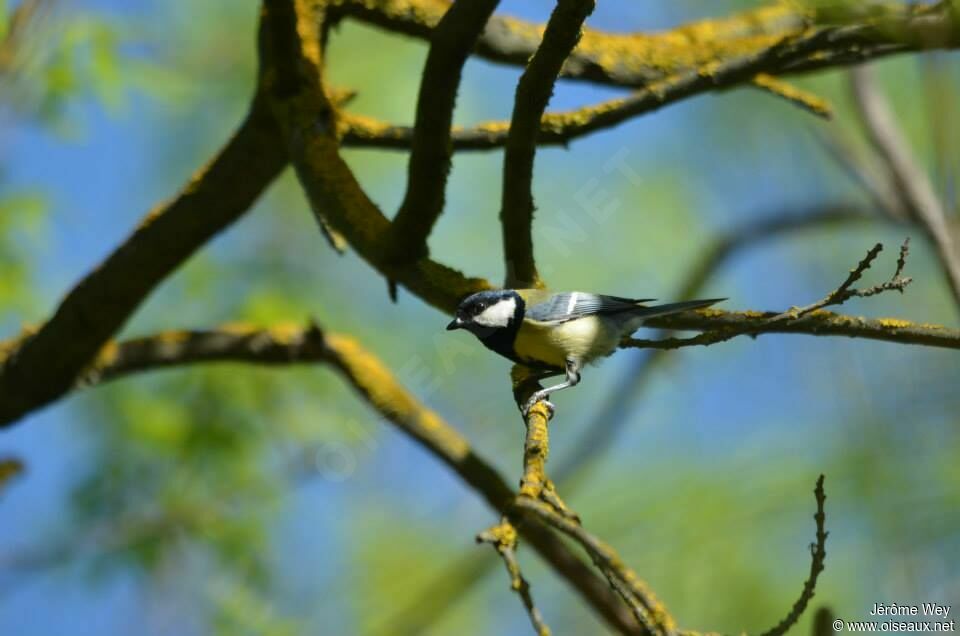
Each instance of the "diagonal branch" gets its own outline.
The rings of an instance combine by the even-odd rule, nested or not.
[[[201,363],[238,362],[274,365],[321,363],[334,367],[374,409],[446,464],[508,519],[543,557],[589,599],[592,605],[614,626],[625,633],[636,633],[638,628],[624,613],[627,609],[614,602],[602,581],[590,573],[543,525],[553,527],[581,544],[619,592],[638,604],[633,610],[653,620],[656,630],[672,628],[672,620],[655,597],[609,546],[584,530],[575,518],[557,511],[554,506],[528,496],[515,496],[504,480],[473,451],[462,436],[400,386],[390,371],[374,356],[349,337],[322,331],[314,324],[303,327],[283,323],[266,330],[236,325],[206,332],[169,332],[113,345],[106,348],[85,380],[89,385],[152,369]],[[823,501],[822,480],[818,482],[817,542],[810,577],[790,616],[798,615],[810,599],[824,559]]]
[[[579,41],[583,22],[595,7],[595,0],[559,0],[545,28],[543,39],[518,82],[503,164],[503,188],[500,214],[507,271],[506,287],[543,287],[535,265],[532,240],[532,225],[534,209],[532,186],[534,158],[541,120],[551,96],[555,82],[564,62]]]
[[[278,133],[266,103],[258,93],[245,120],[217,157],[195,174],[175,198],[158,206],[147,215],[136,230],[101,264],[77,283],[46,322],[20,338],[0,365],[0,426],[9,425],[26,413],[58,398],[72,386],[77,376],[103,346],[122,326],[154,288],[211,238],[238,219],[254,202],[285,166],[286,156],[280,144]]]
[[[955,302],[960,308],[960,250],[947,221],[945,206],[938,196],[930,179],[914,157],[888,102],[876,83],[871,70],[866,66],[853,69],[850,74],[855,104],[868,138],[873,146],[910,217],[920,224],[933,244]]]
[[[93,385],[152,369],[203,363],[227,362],[272,365],[327,364],[337,371],[372,408],[444,463],[491,506],[510,520],[529,544],[574,588],[613,629],[626,634],[636,634],[638,629],[631,613],[583,561],[571,553],[561,540],[536,519],[513,506],[514,492],[488,462],[476,454],[463,436],[401,386],[388,368],[375,356],[350,337],[322,331],[315,325],[282,324],[266,329],[234,325],[211,331],[167,332],[107,346],[84,380],[85,385]]]
[[[428,254],[426,240],[443,210],[446,183],[451,164],[451,129],[455,104],[463,67],[486,23],[498,5],[499,0],[473,0],[452,4],[430,34],[431,42],[420,85],[409,162],[406,194],[391,227],[393,258],[402,263],[410,263]]]
[[[336,108],[322,83],[323,51],[317,44],[320,39],[320,26],[325,19],[320,6],[305,0],[297,0],[295,13],[290,1],[272,0],[266,2],[260,29],[260,54],[265,64],[278,70],[266,87],[288,153],[314,214],[340,233],[357,253],[389,280],[401,283],[426,302],[446,312],[452,312],[461,298],[472,292],[491,287],[488,282],[478,278],[468,278],[458,271],[426,258],[409,265],[399,265],[390,259],[390,222],[366,194],[341,156],[337,136]]]

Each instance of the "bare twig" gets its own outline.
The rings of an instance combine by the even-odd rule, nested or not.
[[[801,594],[786,617],[775,626],[760,636],[780,636],[788,631],[797,622],[810,601],[814,596],[818,577],[824,568],[826,554],[825,545],[828,534],[825,529],[825,518],[824,505],[826,497],[824,489],[824,475],[819,475],[814,492],[816,498],[817,510],[814,516],[816,527],[816,541],[810,545],[811,557],[810,573],[803,586]]]
[[[947,220],[945,205],[939,198],[931,181],[914,156],[897,122],[888,101],[879,88],[869,67],[861,66],[852,70],[850,74],[853,96],[863,125],[868,138],[883,163],[899,197],[906,207],[911,218],[921,225],[934,246],[956,304],[960,309],[960,251]]]
[[[903,291],[913,279],[902,276],[908,254],[909,238],[901,246],[894,274],[888,281],[865,288],[853,288],[853,284],[858,281],[883,249],[882,244],[877,243],[849,274],[840,286],[822,299],[812,304],[800,307],[796,306],[784,312],[773,314],[751,315],[757,322],[755,328],[745,329],[742,321],[725,321],[723,328],[707,331],[691,338],[671,338],[652,340],[631,338],[624,341],[623,346],[658,349],[673,349],[691,346],[705,346],[728,340],[738,335],[777,332],[789,333],[798,324],[815,317],[825,322],[822,329],[817,330],[818,334],[836,334],[848,327],[864,328],[868,325],[886,330],[911,329],[911,337],[926,340],[944,329],[938,326],[932,329],[927,326],[891,319],[868,320],[863,318],[838,320],[838,316],[822,311],[825,307],[839,305],[854,297],[868,297],[889,291]],[[678,320],[695,315],[715,315],[712,309],[681,313]],[[879,339],[887,339],[877,334]]]
[[[497,550],[504,562],[511,580],[511,587],[520,597],[536,633],[540,636],[549,636],[551,632],[534,603],[527,580],[523,577],[519,563],[516,556],[517,533],[510,521],[504,518],[500,523],[478,534],[477,541],[491,544]]]
[[[792,320],[784,320],[780,312],[726,311],[710,309],[667,316],[648,320],[646,326],[665,329],[704,331],[728,329],[738,335],[754,336],[766,333],[800,333],[819,336],[844,336],[955,349],[960,349],[960,330],[948,328],[941,325],[913,322],[896,318],[871,319],[834,313],[824,310],[818,310]],[[626,339],[621,346],[632,346],[632,339]]]
[[[463,67],[486,23],[498,5],[499,0],[475,0],[452,4],[432,32],[431,43],[420,85],[409,162],[406,194],[391,227],[391,258],[403,263],[410,263],[427,254],[426,239],[443,210],[446,184],[451,162],[451,124]]]
[[[837,306],[854,297],[867,297],[894,290],[901,292],[911,283],[913,279],[901,276],[909,249],[909,237],[901,246],[894,275],[886,282],[863,289],[852,288],[852,285],[860,279],[865,271],[869,269],[876,258],[883,249],[883,245],[878,243],[868,251],[866,255],[850,273],[841,285],[836,289],[819,301],[803,307],[793,307],[770,320],[796,319],[828,306]]]
[[[559,0],[545,28],[543,39],[518,82],[503,163],[503,191],[500,216],[502,225],[507,274],[505,287],[543,287],[535,264],[532,241],[532,225],[534,209],[532,186],[534,158],[541,120],[548,104],[555,82],[564,62],[579,41],[583,22],[595,7],[595,0]]]

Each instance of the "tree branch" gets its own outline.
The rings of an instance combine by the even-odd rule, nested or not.
[[[641,113],[636,106],[638,95],[624,98],[616,98],[574,110],[549,113],[545,113],[541,119],[535,143],[539,146],[565,146],[573,140],[597,131],[615,126]],[[344,112],[340,119],[338,134],[344,147],[364,147],[409,150],[413,139],[413,129],[407,126],[394,125],[368,117]],[[506,145],[510,123],[503,121],[487,121],[468,127],[453,127],[450,142],[455,151],[477,151],[497,149]]]
[[[644,326],[675,330],[692,330],[701,331],[724,330],[731,336],[747,335],[754,336],[766,333],[792,333],[822,336],[842,336],[960,350],[960,330],[948,328],[937,324],[920,323],[894,318],[871,319],[818,310],[793,320],[771,320],[782,316],[782,312],[728,311],[710,309],[651,319]],[[648,341],[628,339],[621,346],[642,348],[650,345]]]
[[[427,238],[444,208],[445,188],[451,162],[451,125],[462,69],[487,21],[497,7],[499,0],[473,0],[452,4],[431,32],[430,47],[420,85],[409,162],[406,194],[392,224],[391,233],[392,259],[402,263],[411,263],[428,254]]]
[[[270,66],[283,70],[267,85],[267,90],[292,162],[314,214],[344,236],[354,250],[389,280],[401,283],[426,302],[450,314],[461,298],[472,292],[492,287],[486,280],[465,277],[462,273],[426,258],[402,266],[390,260],[390,222],[365,193],[340,155],[337,137],[336,110],[322,83],[322,51],[319,45],[320,26],[325,18],[319,5],[302,0],[297,0],[297,13],[282,0],[269,0],[261,22],[260,53]]]
[[[917,162],[897,123],[889,104],[877,85],[870,69],[864,66],[853,69],[850,75],[855,103],[868,138],[873,146],[909,215],[922,227],[933,244],[956,305],[960,308],[960,252],[947,222],[945,207],[927,174]]]
[[[92,385],[154,369],[203,363],[234,362],[269,365],[328,364],[347,380],[360,396],[385,418],[443,462],[496,510],[507,517],[545,560],[582,595],[598,614],[614,629],[626,634],[637,633],[637,626],[630,612],[585,563],[571,553],[559,538],[541,524],[513,506],[515,495],[504,479],[482,458],[477,455],[463,436],[404,389],[381,361],[349,337],[322,331],[315,325],[282,324],[266,329],[234,325],[216,330],[166,332],[107,346],[83,380],[83,385]]]
[[[217,157],[195,174],[175,198],[158,206],[147,215],[136,230],[102,263],[85,277],[66,295],[53,315],[41,326],[22,335],[9,349],[0,367],[0,426],[8,426],[28,412],[57,399],[72,386],[77,376],[103,346],[122,326],[154,288],[212,237],[238,219],[254,202],[285,166],[286,156],[278,140],[279,135],[265,102],[258,93],[245,120]]]
[[[693,325],[702,321],[714,323],[714,328],[700,329],[703,333],[692,338],[681,339],[673,338],[660,340],[628,339],[621,346],[644,348],[673,349],[688,346],[715,344],[743,334],[754,336],[764,333],[808,333],[814,335],[840,335],[948,348],[960,348],[960,331],[933,324],[918,324],[903,320],[890,318],[870,319],[842,315],[824,311],[823,307],[840,304],[853,297],[868,297],[887,291],[902,291],[911,280],[902,276],[909,243],[905,242],[901,248],[894,274],[889,281],[864,289],[851,289],[852,285],[872,263],[883,246],[878,243],[848,276],[840,286],[820,301],[804,307],[794,307],[784,312],[726,312],[710,309],[684,313],[648,321],[647,326],[681,329],[699,329]]]
[[[532,192],[533,166],[540,123],[552,93],[554,84],[564,62],[579,40],[583,23],[595,6],[595,0],[559,0],[545,28],[542,41],[518,82],[504,158],[502,199],[500,216],[502,225],[507,274],[505,287],[543,287],[534,260],[532,240],[532,226],[534,207]]]
[[[871,14],[838,14],[790,3],[776,3],[722,18],[694,21],[671,30],[650,34],[640,33],[618,34],[586,29],[580,43],[565,62],[561,77],[639,89],[693,72],[711,76],[714,69],[738,58],[762,57],[762,52],[799,38],[810,38],[819,42],[816,48],[787,57],[768,58],[744,77],[729,77],[715,84],[700,87],[705,91],[753,81],[757,74],[777,75],[844,66],[891,54],[958,46],[960,38],[946,3],[892,5]],[[337,0],[333,3],[338,14],[350,16],[393,32],[426,40],[450,3],[446,0]],[[524,67],[541,41],[543,30],[539,25],[503,16],[492,16],[477,44],[476,54],[491,61]]]
[[[825,517],[824,506],[826,497],[824,489],[824,476],[820,475],[816,483],[814,492],[816,500],[817,508],[814,518],[816,525],[816,542],[810,545],[811,551],[811,563],[809,576],[805,582],[800,596],[791,609],[787,616],[775,626],[760,636],[781,636],[794,626],[814,596],[816,585],[819,575],[824,569],[826,556],[825,545],[828,534],[825,530]]]
[[[629,596],[652,622],[654,634],[672,629],[673,622],[659,601],[607,545],[584,530],[574,515],[566,514],[542,498],[514,494],[499,475],[470,448],[468,441],[399,385],[390,371],[374,356],[349,337],[325,332],[314,324],[303,327],[285,323],[265,330],[237,325],[207,332],[168,332],[107,347],[84,380],[85,384],[100,383],[151,369],[211,362],[240,362],[271,365],[322,363],[334,367],[373,408],[442,461],[508,519],[555,568],[559,570],[611,624],[625,633],[635,633],[638,627],[626,618],[618,605],[610,606],[611,597],[598,589],[606,586],[590,574],[536,518],[579,542],[620,593]],[[817,574],[823,569],[824,547],[822,479],[818,482],[817,543],[810,577],[804,586],[804,593],[789,616],[798,615],[812,596]]]
[[[711,241],[700,253],[700,257],[690,268],[675,292],[669,296],[680,300],[692,299],[699,296],[711,276],[742,251],[765,241],[778,238],[802,230],[860,224],[870,221],[891,221],[886,217],[873,214],[852,204],[838,203],[803,211],[784,210],[744,224]],[[585,434],[570,447],[576,450],[570,456],[562,460],[555,474],[558,482],[562,482],[567,492],[581,481],[582,470],[592,457],[599,455],[609,446],[629,419],[624,416],[631,402],[636,400],[643,384],[660,362],[666,358],[665,353],[671,341],[683,341],[679,339],[643,340],[651,350],[647,356],[637,358],[599,409],[591,418],[591,423],[583,428]],[[577,480],[568,484],[570,478]]]
[[[508,519],[503,519],[499,524],[477,535],[477,542],[490,543],[497,550],[504,562],[511,579],[511,587],[519,596],[530,618],[533,627],[538,636],[550,636],[551,631],[544,621],[532,598],[529,584],[523,576],[516,556],[517,536],[516,530]]]

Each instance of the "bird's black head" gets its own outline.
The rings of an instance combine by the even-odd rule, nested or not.
[[[447,330],[465,329],[470,331],[482,339],[496,332],[501,330],[518,328],[524,314],[524,301],[517,292],[510,290],[490,290],[476,293],[469,296],[462,301],[458,307],[454,318],[447,326]]]

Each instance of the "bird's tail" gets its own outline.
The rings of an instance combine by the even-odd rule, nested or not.
[[[645,319],[677,313],[706,307],[728,299],[725,298],[696,300],[679,302],[647,307],[639,307],[631,313],[635,316]]]

